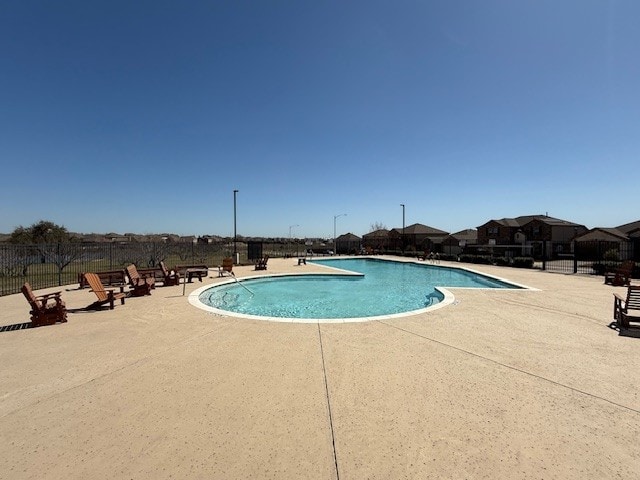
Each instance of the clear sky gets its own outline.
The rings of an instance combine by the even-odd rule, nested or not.
[[[406,226],[417,222],[452,232],[481,225],[490,219],[544,213],[592,227],[618,225],[640,219],[640,0],[439,0],[328,0],[128,1],[114,0],[5,0],[0,5],[0,157],[2,167],[0,233],[47,219],[80,233],[122,232],[233,235],[233,190],[237,188],[237,229],[240,236],[287,236],[304,237],[332,237],[335,214],[338,233],[366,234],[374,222],[401,228],[404,203]]]

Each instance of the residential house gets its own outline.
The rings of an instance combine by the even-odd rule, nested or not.
[[[576,238],[577,250],[580,259],[587,260],[599,260],[604,259],[609,255],[620,260],[632,259],[637,261],[640,260],[640,221],[634,222],[611,228],[603,227],[596,227],[581,235]]]
[[[442,253],[453,255],[459,255],[467,246],[473,246],[477,245],[478,233],[476,229],[467,229],[451,234],[444,238],[442,242]]]
[[[351,233],[347,233],[336,237],[335,242],[336,254],[355,254],[359,253],[362,246],[362,239],[359,237]]]
[[[389,248],[389,230],[385,229],[380,229],[363,235],[362,240],[362,245],[368,252],[375,253],[379,253]]]
[[[391,250],[407,250],[423,251],[427,250],[437,252],[441,251],[442,242],[450,233],[418,223],[409,226],[392,229],[389,233],[389,245]]]
[[[530,215],[513,218],[505,218],[498,220],[491,220],[478,227],[478,246],[489,246],[495,251],[509,255],[532,255],[537,257],[545,253],[547,257],[557,256],[572,253],[572,240],[588,230],[585,226],[572,222],[543,215]]]

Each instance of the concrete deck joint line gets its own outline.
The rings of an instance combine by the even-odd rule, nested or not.
[[[335,471],[337,480],[340,478],[338,466],[337,455],[336,451],[335,438],[332,415],[330,398],[328,386],[328,382],[323,348],[322,337],[320,323],[317,324],[319,338],[319,342],[322,364],[324,381],[325,385],[325,389],[329,419],[330,428],[332,441],[332,445],[334,460]]]
[[[403,332],[456,350],[506,368],[550,383],[554,385],[559,386],[580,394],[605,402],[622,409],[638,414],[640,414],[640,410],[616,402],[589,392],[559,382],[542,376],[495,360],[447,343],[422,335],[382,321],[378,322]]]

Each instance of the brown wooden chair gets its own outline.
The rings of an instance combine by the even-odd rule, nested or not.
[[[133,296],[142,296],[151,294],[151,289],[155,288],[155,276],[151,275],[142,277],[138,272],[136,267],[134,264],[130,264],[126,269],[130,281],[130,285],[132,289],[130,293]]]
[[[38,296],[34,294],[29,283],[25,283],[22,287],[22,291],[27,300],[32,308],[31,312],[31,322],[34,327],[46,325],[52,325],[58,322],[67,322],[67,312],[65,304],[61,298],[61,292],[55,292]]]
[[[169,271],[162,260],[159,264],[162,271],[164,279],[162,284],[165,286],[170,286],[179,285],[180,275],[177,271]]]
[[[233,258],[231,257],[227,257],[222,260],[222,265],[218,267],[219,272],[219,277],[224,277],[222,276],[229,275],[234,276],[233,269]]]
[[[605,271],[605,275],[604,284],[610,284],[613,286],[625,286],[630,284],[630,280],[635,264],[634,260],[625,260],[617,269],[610,271]]]
[[[269,257],[268,255],[267,255],[262,258],[258,260],[258,261],[255,265],[255,270],[267,270],[267,264]]]
[[[640,285],[628,287],[626,298],[624,298],[620,295],[614,292],[614,318],[617,322],[618,326],[622,328],[630,328],[630,321],[636,322],[640,322]]]
[[[105,289],[98,275],[97,274],[88,272],[84,274],[85,280],[97,297],[99,299],[85,308],[88,310],[95,310],[108,303],[110,309],[114,309],[115,304],[115,300],[120,300],[123,306],[125,302],[126,293],[122,291],[122,286],[120,292],[115,293],[113,288]]]

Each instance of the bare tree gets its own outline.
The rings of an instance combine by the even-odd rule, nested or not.
[[[373,232],[379,230],[385,229],[388,227],[381,222],[375,222],[370,225],[370,227],[369,232]]]

